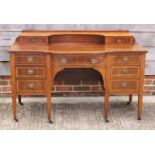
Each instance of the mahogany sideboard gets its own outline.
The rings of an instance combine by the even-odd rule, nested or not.
[[[22,31],[19,36],[9,50],[11,59],[11,71],[12,93],[13,114],[15,121],[18,121],[16,114],[16,101],[17,95],[20,105],[21,103],[21,96],[44,95],[47,97],[47,109],[49,122],[52,123],[51,116],[51,89],[55,75],[60,71],[66,68],[91,68],[98,71],[102,75],[104,84],[104,117],[106,122],[108,122],[109,95],[129,95],[129,104],[132,99],[132,95],[138,95],[138,112],[137,116],[139,121],[141,119],[143,91],[144,83],[144,76],[145,56],[148,51],[136,42],[134,36],[129,31],[123,30],[113,30],[109,31],[97,30],[91,30],[87,31],[83,30],[70,30],[38,31],[28,30],[26,31]]]

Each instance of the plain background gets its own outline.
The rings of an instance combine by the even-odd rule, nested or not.
[[[144,24],[155,24],[155,16],[154,1],[152,0],[106,0],[35,0],[3,0],[5,1],[0,0],[0,23],[3,24],[75,24]],[[154,154],[155,136],[155,131],[0,131],[0,154],[17,154],[24,155],[33,154],[37,155],[48,154],[56,154],[79,155],[83,154],[87,155],[112,154],[117,154],[122,155],[127,154]]]

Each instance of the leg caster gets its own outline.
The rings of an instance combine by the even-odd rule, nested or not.
[[[105,119],[105,122],[107,123],[111,122],[107,119]]]
[[[16,118],[14,118],[15,122],[19,122],[20,121]]]
[[[128,105],[130,105],[132,103],[128,101],[127,104]]]
[[[21,102],[18,103],[22,106],[23,106],[25,105]]]
[[[18,102],[21,106],[25,105],[21,102],[21,95],[18,95]]]
[[[53,121],[50,119],[47,121],[51,124],[53,124]]]
[[[127,105],[130,105],[132,101],[132,95],[129,95],[129,102],[128,100]]]
[[[138,118],[138,120],[141,120],[141,118]]]

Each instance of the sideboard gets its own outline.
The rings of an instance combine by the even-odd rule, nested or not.
[[[26,30],[21,32],[19,36],[9,50],[10,51],[11,65],[12,98],[13,110],[13,116],[16,122],[17,121],[16,112],[16,98],[18,97],[19,102],[21,105],[21,96],[42,95],[46,96],[47,100],[47,110],[49,123],[52,123],[51,114],[52,109],[51,104],[51,88],[53,84],[53,81],[57,73],[67,68],[91,68],[97,71],[102,75],[104,84],[104,118],[106,122],[109,122],[108,118],[109,96],[112,95],[129,95],[129,100],[128,104],[130,104],[133,95],[138,95],[138,108],[137,117],[139,121],[141,118],[144,80],[145,57],[147,50],[137,43],[133,35],[129,31],[123,30],[113,30],[109,31],[99,30],[54,30],[50,31],[32,30]]]

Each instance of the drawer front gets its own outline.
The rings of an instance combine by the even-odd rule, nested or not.
[[[139,65],[140,63],[140,55],[125,55],[119,54],[117,55],[112,55],[111,58],[111,64],[114,65],[122,64],[129,65]]]
[[[135,43],[135,39],[132,37],[106,37],[105,42],[105,44],[114,44],[118,45],[116,44],[120,45],[123,44],[121,45],[126,44],[134,44]]]
[[[44,93],[46,89],[45,81],[43,80],[18,80],[17,83],[17,90],[18,92],[27,93],[27,92],[32,93],[42,93],[40,92]]]
[[[139,87],[138,80],[112,80],[111,83],[111,91],[124,91],[122,92],[127,91],[127,92],[130,91],[138,91],[138,85]]]
[[[15,62],[17,65],[20,64],[18,65],[22,64],[31,65],[44,66],[45,64],[45,57],[41,55],[34,55],[28,54],[30,55],[16,55],[15,58]]]
[[[48,38],[46,37],[21,37],[20,39],[20,43],[25,44],[47,44],[48,42]]]
[[[134,77],[139,77],[139,67],[131,66],[117,66],[119,67],[115,66],[117,67],[114,66],[112,67],[111,68],[111,76],[114,77],[112,76],[117,77],[127,77],[129,76]]]
[[[52,62],[56,65],[94,65],[105,64],[105,57],[101,56],[68,56],[64,55],[66,56],[55,56],[54,55],[53,60]]]
[[[16,77],[43,77],[44,78],[46,74],[46,71],[44,67],[16,67]]]

